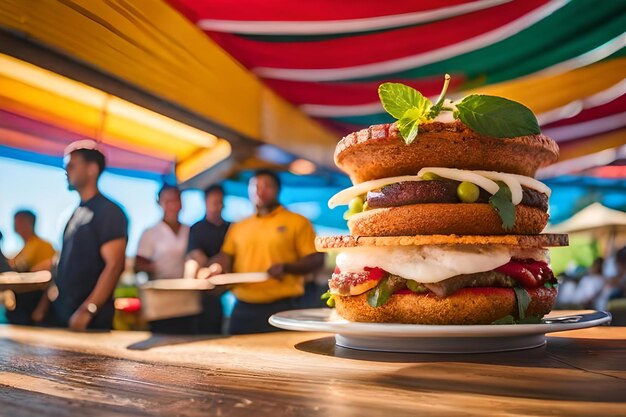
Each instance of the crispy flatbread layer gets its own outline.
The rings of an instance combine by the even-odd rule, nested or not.
[[[538,248],[564,246],[568,246],[568,234],[540,234],[538,235],[493,235],[489,236],[467,235],[430,235],[375,237],[369,236],[356,236],[346,235],[338,236],[316,237],[315,244],[318,251],[327,251],[345,248],[375,246],[415,246],[438,245],[500,245],[515,246],[527,248]]]

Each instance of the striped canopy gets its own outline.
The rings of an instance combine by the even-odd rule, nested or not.
[[[384,81],[397,81],[413,86],[427,96],[437,96],[442,86],[444,72],[453,75],[449,96],[457,98],[473,92],[502,96],[524,103],[536,113],[544,132],[560,143],[563,160],[626,144],[626,2],[583,0],[476,0],[421,0],[339,2],[331,0],[310,0],[306,2],[239,0],[235,8],[230,0],[166,0],[175,8],[277,93],[299,107],[305,113],[342,134],[373,124],[393,121],[382,109],[377,96],[377,86]]]
[[[224,140],[232,144],[232,155],[240,158],[241,150],[267,143],[322,166],[333,168],[332,154],[337,140],[345,133],[373,124],[392,121],[378,101],[377,86],[384,81],[399,81],[414,87],[430,98],[439,95],[445,72],[453,75],[449,95],[453,100],[475,92],[506,97],[529,106],[537,115],[543,131],[559,143],[566,170],[550,169],[550,176],[606,164],[606,150],[622,156],[619,147],[626,143],[626,2],[622,0],[487,0],[305,1],[269,0],[110,0],[106,1],[78,0],[0,1],[0,129],[0,151],[19,157],[24,150],[57,157],[62,144],[74,138],[97,134],[110,145],[114,167],[162,174],[174,171],[182,182],[230,155],[227,146],[216,148]],[[50,74],[24,79],[34,54],[21,51],[19,42],[35,45],[111,78],[99,84],[98,90],[76,96],[74,89],[87,90],[92,77],[76,79],[86,84],[50,91]],[[171,105],[168,122],[193,120],[192,126],[210,135],[197,140],[198,131],[171,135],[178,127],[162,129],[157,140],[154,113],[130,118],[137,94],[118,96],[108,89],[112,80],[147,94],[144,101]],[[64,67],[40,60],[45,71]],[[598,155],[579,167],[577,157]],[[5,39],[18,40],[18,48],[7,43]]]

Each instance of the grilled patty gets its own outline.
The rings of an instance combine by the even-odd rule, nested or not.
[[[459,181],[444,179],[440,180],[416,181],[402,182],[388,185],[378,190],[368,192],[367,197],[368,208],[378,208],[391,207],[415,204],[442,203],[462,203],[457,196],[457,188],[460,183]],[[538,191],[522,187],[523,193],[521,204],[532,207],[538,208],[547,213],[548,207],[548,197],[544,194]],[[491,196],[487,191],[480,189],[480,194],[476,203],[488,203]]]

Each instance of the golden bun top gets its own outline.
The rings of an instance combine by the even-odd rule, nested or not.
[[[559,151],[556,142],[542,134],[502,139],[478,134],[458,120],[450,123],[430,122],[419,126],[419,132],[415,140],[409,145],[405,143],[395,123],[376,125],[347,135],[337,145],[334,156],[336,165],[348,175],[354,184],[374,179],[405,175],[415,175],[422,167],[442,167],[472,170],[483,170],[510,173],[533,177],[537,169],[551,164],[557,161]]]

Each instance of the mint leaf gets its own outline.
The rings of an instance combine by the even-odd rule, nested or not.
[[[538,324],[542,323],[542,317],[538,316],[528,316],[523,319],[517,320],[511,315],[507,315],[491,323],[497,325],[525,324]]]
[[[385,304],[389,299],[392,295],[395,289],[390,283],[389,278],[382,278],[376,287],[372,289],[367,292],[367,297],[368,303],[371,307],[376,308],[381,306]]]
[[[498,138],[508,138],[526,135],[538,134],[541,132],[537,121],[532,111],[523,105],[514,101],[499,97],[484,95],[471,95],[466,97],[459,103],[456,106],[458,110],[458,118],[465,124],[477,132],[486,135]]]
[[[422,284],[410,279],[407,279],[405,284],[408,289],[413,292],[418,293],[423,293],[427,291],[427,288]]]
[[[378,91],[379,97],[384,108],[388,113],[396,119],[401,119],[409,109],[414,108],[422,110],[424,114],[431,106],[431,102],[414,88],[398,83],[384,83],[379,86]]]
[[[526,312],[531,301],[530,295],[528,293],[525,289],[518,287],[513,288],[516,297],[518,309],[518,316],[520,321],[525,319]]]
[[[500,185],[498,192],[489,198],[489,204],[496,210],[502,221],[502,227],[506,230],[512,229],[515,223],[515,207],[512,201],[511,193],[509,189],[506,185]]]
[[[497,325],[502,325],[506,324],[507,325],[512,324],[516,324],[515,318],[511,315],[508,315],[492,322],[492,324]]]
[[[542,322],[542,317],[538,316],[529,316],[527,317],[526,317],[522,320],[519,321],[519,324],[541,324]]]
[[[417,135],[420,121],[423,116],[419,109],[415,108],[409,108],[404,114],[397,123],[401,134],[407,145],[413,142]]]

